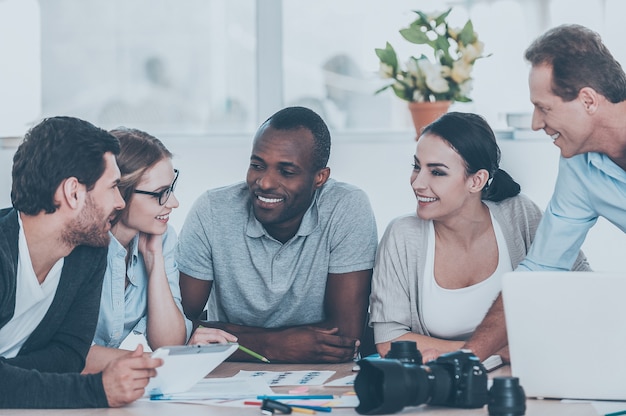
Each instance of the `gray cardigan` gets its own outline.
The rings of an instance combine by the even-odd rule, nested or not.
[[[79,246],[65,258],[60,281],[53,301],[45,316],[24,344],[16,357],[8,358],[0,357],[0,408],[62,408],[107,407],[108,404],[102,383],[102,374],[80,375],[93,337],[97,320],[103,275],[105,270],[107,249]],[[3,208],[0,212],[0,329],[12,318],[15,309],[19,227],[16,210]]]
[[[374,271],[370,301],[370,324],[374,327],[375,343],[391,341],[408,332],[412,332],[430,336],[424,325],[420,299],[428,241],[428,221],[421,219],[413,214],[394,219],[387,228],[379,245]],[[502,229],[509,253],[513,270],[524,259],[530,247],[542,215],[541,210],[528,198],[522,194],[499,202],[483,201],[488,207]],[[584,255],[580,252],[572,270],[591,270]]]

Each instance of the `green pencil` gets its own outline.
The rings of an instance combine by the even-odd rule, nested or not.
[[[270,361],[265,357],[241,345],[238,345],[238,349],[252,356],[253,357],[258,359],[266,363],[270,363]],[[207,328],[202,325],[201,324],[197,326],[200,328]]]
[[[239,344],[238,349],[266,363],[270,363],[270,361],[265,357]]]

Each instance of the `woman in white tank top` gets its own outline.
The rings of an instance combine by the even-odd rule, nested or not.
[[[499,168],[500,154],[493,131],[482,117],[474,114],[452,112],[444,115],[424,129],[418,141],[410,182],[417,201],[416,214],[400,217],[391,222],[380,242],[374,272],[370,305],[370,323],[373,327],[378,352],[384,357],[394,340],[414,340],[426,361],[442,353],[460,349],[477,327],[500,292],[502,274],[515,268],[524,259],[541,216],[540,208],[520,193],[520,186],[505,172]],[[589,268],[581,252],[574,268],[584,270]],[[500,353],[507,359],[506,348]]]

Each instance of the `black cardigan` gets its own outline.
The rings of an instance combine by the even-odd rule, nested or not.
[[[63,408],[104,407],[108,405],[102,382],[102,374],[80,375],[85,363],[85,359],[91,344],[97,322],[103,277],[106,267],[107,248],[78,246],[65,258],[61,276],[52,304],[44,317],[24,344],[15,358],[0,357],[0,408]],[[16,210],[10,208],[0,210],[0,329],[12,318],[15,309],[19,227]]]

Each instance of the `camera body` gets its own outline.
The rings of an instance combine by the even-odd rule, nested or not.
[[[392,348],[386,358],[366,358],[359,361],[360,370],[355,380],[355,389],[360,401],[356,411],[361,414],[381,414],[394,413],[406,406],[416,406],[424,404],[463,408],[481,408],[488,402],[487,373],[479,359],[469,351],[461,350],[445,354],[423,365],[414,341],[392,341]]]
[[[475,355],[467,350],[460,350],[451,353],[443,354],[433,361],[429,361],[425,366],[440,366],[446,369],[451,378],[452,386],[452,391],[446,403],[436,403],[446,406],[464,408],[479,408],[485,405],[488,401],[488,391],[487,384],[488,378],[486,369]]]

